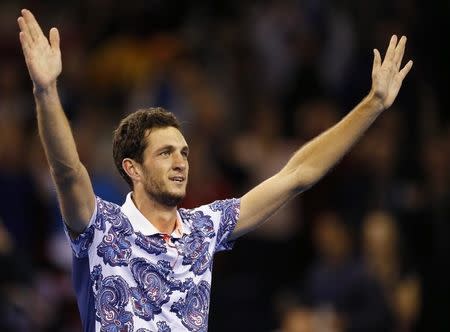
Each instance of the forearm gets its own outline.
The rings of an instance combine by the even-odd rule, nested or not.
[[[63,218],[75,235],[82,232],[88,224],[95,208],[95,197],[88,173],[85,167],[81,164],[69,123],[60,103],[56,85],[56,81],[62,70],[59,32],[55,27],[50,30],[48,40],[44,35],[39,25],[31,12],[24,9],[18,19],[20,30],[19,36],[26,63],[34,88],[34,95],[36,104],[38,128],[40,137],[49,165],[53,179],[55,183]]]
[[[69,123],[61,105],[55,81],[55,83],[45,90],[34,89],[34,95],[36,104],[38,125],[39,134],[44,148],[51,171],[56,180],[63,180],[68,176],[79,173],[81,165],[74,140]]]
[[[394,34],[391,40],[383,62],[378,50],[374,50],[374,61],[372,71],[372,83],[371,92],[351,112],[335,125],[299,149],[292,157],[281,171],[252,189],[241,198],[241,209],[238,224],[233,232],[232,239],[236,238],[260,225],[292,197],[310,187],[326,174],[350,149],[359,139],[383,110],[390,107],[396,98],[403,81],[412,66],[411,60],[400,70],[406,41],[404,35],[397,44],[397,38]]]
[[[338,163],[343,156],[347,153],[374,121],[382,111],[383,107],[379,100],[370,93],[367,97],[362,100],[357,106],[338,123],[299,149],[289,161],[282,171],[295,174],[294,181],[295,190],[300,191],[307,189],[315,183],[321,178],[333,167]]]

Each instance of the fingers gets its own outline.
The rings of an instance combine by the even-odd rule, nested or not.
[[[33,48],[44,46],[49,44],[49,40],[44,35],[40,27],[32,13],[28,10],[24,9],[21,12],[22,16],[17,19],[20,30],[19,38],[21,42],[23,51],[29,54]],[[55,50],[59,50],[59,45],[60,41],[59,34],[58,30],[55,28],[50,29],[50,46]]]
[[[404,69],[400,70],[399,75],[400,79],[403,80],[409,72],[413,65],[413,61],[411,60],[402,68]]]
[[[21,12],[23,18],[25,23],[25,25],[33,41],[37,41],[42,38],[44,37],[43,33],[33,14],[28,10],[24,8]]]
[[[20,30],[19,37],[21,43],[22,49],[26,59],[28,59],[33,48],[33,41],[27,24],[24,18],[22,16],[17,19]]]
[[[26,22],[24,18],[21,15],[17,20],[20,30],[20,34],[24,35],[24,37],[27,37],[27,41],[30,42],[32,41],[28,39],[31,39],[30,33]],[[22,42],[22,37],[21,40]]]
[[[404,53],[405,49],[405,46],[407,39],[405,36],[402,36],[395,50],[393,61],[396,66],[397,71],[399,70]]]
[[[382,67],[391,68],[392,71],[398,73],[401,65],[402,60],[404,55],[406,42],[407,40],[406,36],[402,36],[399,41],[396,35],[393,35],[390,40],[390,42],[384,59],[382,63]],[[405,69],[406,65],[403,69]],[[407,73],[406,71],[405,77]],[[408,70],[409,71],[410,67]]]
[[[390,40],[390,42],[387,50],[385,56],[384,61],[390,61],[392,60],[394,56],[397,43],[397,36],[395,35],[393,35]]]
[[[59,32],[57,28],[53,27],[50,31],[49,36],[50,44],[53,50],[58,51],[59,51],[60,45],[60,39]]]
[[[19,37],[22,47],[23,51],[26,53],[28,53],[31,48],[29,37],[28,35],[23,32],[21,32],[19,33]]]
[[[29,31],[26,23],[23,17],[22,16],[17,19],[17,21],[21,32],[22,32],[27,35],[29,35]]]
[[[374,49],[374,58],[373,62],[372,75],[380,68],[381,64],[381,56],[378,50],[376,49]]]
[[[23,48],[25,45],[28,49],[32,47],[33,42],[29,28],[24,18],[25,17],[20,16],[17,20],[20,30],[19,37]]]

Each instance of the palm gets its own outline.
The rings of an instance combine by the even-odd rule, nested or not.
[[[374,61],[372,72],[372,91],[376,97],[380,99],[385,109],[386,108],[390,107],[395,100],[404,79],[412,66],[412,61],[409,61],[400,71],[400,68],[404,52],[406,41],[406,37],[403,36],[397,44],[397,36],[392,36],[390,43],[383,62],[381,61],[381,57],[377,49],[375,50]]]
[[[26,60],[28,68],[31,78],[36,85],[41,86],[47,86],[51,82],[55,80],[60,73],[62,68],[61,57],[59,53],[52,50],[46,39],[45,42],[39,43],[36,48],[32,50]]]
[[[29,72],[31,78],[35,86],[39,88],[43,88],[47,87],[54,82],[61,72],[62,68],[61,55],[59,47],[59,36],[58,32],[54,27],[50,32],[49,41],[42,32],[37,22],[31,12],[24,10],[18,21],[21,30],[20,34],[20,38],[25,59]]]

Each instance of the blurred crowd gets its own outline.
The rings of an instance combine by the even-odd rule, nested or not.
[[[210,331],[315,332],[374,331],[410,332],[415,331],[450,331],[450,172],[450,140],[448,84],[450,52],[439,35],[450,30],[450,9],[446,0],[429,3],[416,0],[367,1],[295,0],[137,1],[85,0],[76,2],[7,0],[0,3],[0,262],[0,331],[81,331],[80,322],[71,283],[71,252],[63,231],[55,193],[37,132],[32,89],[19,44],[16,20],[22,7],[32,10],[46,32],[54,25],[60,29],[63,69],[58,84],[62,102],[73,129],[80,156],[89,171],[97,196],[122,205],[128,188],[114,169],[110,135],[121,117],[139,108],[162,105],[180,118],[191,150],[189,189],[182,207],[193,207],[219,199],[239,196],[280,169],[297,148],[337,122],[369,92],[374,47],[383,54],[391,34],[408,35],[405,60],[414,59],[414,66],[392,108],[384,113],[351,152],[318,184],[289,203],[261,228],[237,241],[233,251],[216,256],[210,312]]]

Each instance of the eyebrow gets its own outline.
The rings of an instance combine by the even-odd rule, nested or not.
[[[155,152],[157,153],[167,149],[171,151],[177,150],[175,149],[177,148],[173,145],[168,144],[158,148]],[[189,152],[189,147],[188,145],[184,145],[181,149],[181,151],[185,151]]]

